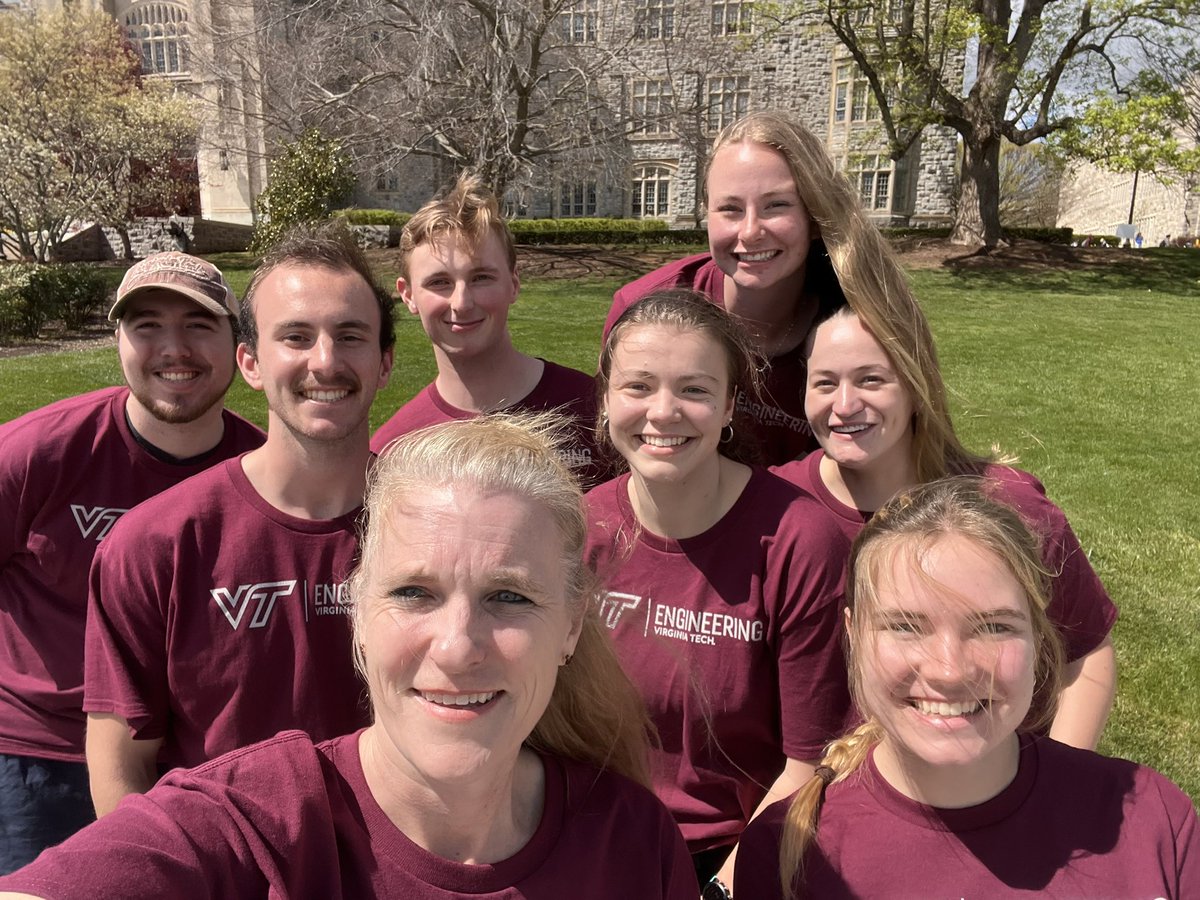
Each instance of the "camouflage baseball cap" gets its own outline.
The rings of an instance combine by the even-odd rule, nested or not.
[[[167,290],[191,299],[216,315],[235,316],[237,299],[219,269],[206,261],[182,252],[170,251],[152,255],[132,266],[126,273],[117,291],[115,301],[108,314],[109,321],[119,321],[127,301],[132,297],[150,290]]]

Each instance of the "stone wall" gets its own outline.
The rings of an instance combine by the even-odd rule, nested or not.
[[[598,83],[614,118],[631,126],[633,86],[637,80],[669,79],[677,111],[667,134],[631,134],[615,146],[596,150],[597,216],[620,217],[631,215],[632,175],[639,166],[657,162],[671,170],[669,225],[694,228],[697,196],[713,134],[707,123],[708,79],[735,75],[748,80],[749,109],[780,109],[794,114],[824,140],[840,169],[848,170],[850,154],[883,150],[879,122],[833,122],[834,73],[845,52],[814,9],[767,41],[744,35],[712,35],[712,0],[675,0],[671,38],[636,37],[637,2],[604,0],[599,5],[596,44],[579,45],[583,52],[613,50],[611,69]],[[952,217],[957,187],[955,134],[947,129],[930,128],[894,173],[894,181],[902,184],[889,209],[874,210],[871,216],[881,224],[947,224]],[[376,173],[360,185],[359,205],[414,211],[455,173],[429,160],[409,157],[379,183]],[[558,172],[548,166],[540,172],[528,194],[506,199],[506,213],[528,216],[556,216],[561,182],[577,179],[557,173],[581,168],[560,164]]]

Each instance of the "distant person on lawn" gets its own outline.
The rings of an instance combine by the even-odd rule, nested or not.
[[[219,270],[202,259],[168,251],[151,256],[128,269],[110,310],[125,387],[110,387],[60,401],[0,425],[0,671],[0,874],[22,867],[46,847],[59,843],[94,818],[84,761],[83,658],[88,572],[99,543],[123,514],[146,499],[207,468],[262,444],[262,431],[223,408],[223,398],[235,374],[236,298]]]
[[[559,410],[575,420],[574,436],[565,450],[567,461],[588,487],[602,479],[605,471],[596,458],[592,428],[595,418],[595,386],[593,376],[520,352],[514,345],[506,323],[520,288],[513,238],[501,216],[496,199],[478,176],[465,171],[447,193],[425,204],[405,225],[401,239],[401,273],[396,287],[409,311],[418,317],[433,346],[438,372],[436,379],[402,407],[372,436],[371,449],[382,454],[393,439],[424,427],[496,411],[534,411]]]

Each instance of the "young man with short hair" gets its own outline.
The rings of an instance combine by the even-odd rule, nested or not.
[[[0,674],[0,874],[17,869],[94,818],[84,762],[83,654],[88,572],[99,543],[128,509],[215,464],[262,444],[262,431],[223,408],[222,401],[235,373],[235,297],[219,270],[202,259],[170,251],[149,257],[127,270],[108,316],[115,324],[118,355],[126,384],[64,399],[0,426]]]
[[[138,508],[108,536],[93,565],[86,648],[84,709],[88,712],[87,756],[96,811],[103,816],[127,793],[147,791],[163,768],[194,765],[289,728],[301,728],[319,740],[350,732],[367,723],[366,709],[353,663],[345,582],[357,551],[356,529],[370,460],[368,415],[375,392],[386,384],[391,370],[394,338],[390,299],[377,288],[363,254],[344,227],[295,230],[267,254],[248,287],[242,309],[243,339],[236,356],[247,383],[267,396],[269,420],[266,444]]]
[[[380,454],[393,439],[426,426],[491,412],[559,410],[570,420],[573,434],[566,459],[588,486],[606,478],[606,468],[598,462],[592,431],[595,418],[595,384],[591,375],[522,353],[513,344],[506,321],[520,289],[513,239],[499,212],[497,201],[478,176],[463,172],[449,193],[426,204],[407,222],[401,237],[401,274],[396,287],[409,311],[418,317],[433,347],[438,370],[437,378],[400,409],[372,436],[371,449]]]

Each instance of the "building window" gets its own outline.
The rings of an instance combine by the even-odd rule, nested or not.
[[[595,43],[597,40],[598,0],[577,0],[560,14],[560,23],[563,40],[569,43]]]
[[[380,192],[390,192],[394,193],[399,191],[399,178],[396,174],[379,175],[376,180],[376,190]]]
[[[844,122],[848,118],[853,122],[876,121],[880,119],[879,107],[869,83],[861,74],[853,64],[838,64],[835,71],[833,99],[834,103],[833,116],[835,122]]]
[[[892,161],[885,155],[869,155],[855,159],[852,171],[856,172],[861,201],[867,210],[888,210],[892,208],[890,194],[892,186],[893,170]]]
[[[183,7],[174,3],[155,2],[141,4],[130,9],[125,16],[125,31],[128,39],[140,53],[143,72],[147,74],[182,74],[188,71],[187,50],[187,13]]]
[[[640,39],[673,38],[674,30],[675,0],[637,0],[635,11],[635,36]]]
[[[729,76],[708,78],[708,130],[715,132],[744,117],[749,110],[750,89],[748,76]]]
[[[632,110],[633,129],[635,134],[652,135],[660,135],[669,133],[671,129],[671,116],[673,105],[673,98],[670,80],[664,79],[636,79],[633,83]]]
[[[727,2],[727,0],[713,0],[712,7],[711,32],[712,36],[720,36],[752,33],[753,6],[753,2]]]
[[[559,208],[558,212],[561,217],[590,217],[597,215],[597,184],[594,180],[585,182],[565,183],[561,185],[559,196]]]
[[[631,215],[636,218],[663,217],[669,215],[670,199],[671,169],[660,165],[648,165],[634,169],[632,184]]]

